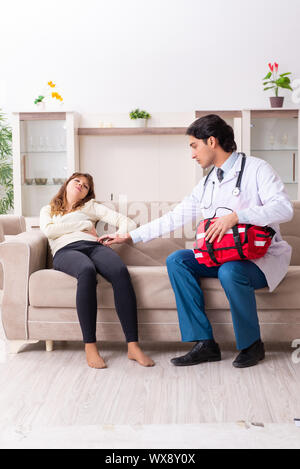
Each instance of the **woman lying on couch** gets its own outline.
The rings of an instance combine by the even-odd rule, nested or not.
[[[153,366],[154,362],[142,351],[138,343],[137,308],[135,294],[127,268],[117,253],[110,248],[100,243],[94,224],[99,220],[118,227],[118,233],[123,234],[136,227],[133,221],[95,201],[94,184],[92,175],[76,172],[65,182],[49,205],[42,208],[40,214],[40,228],[48,238],[53,257],[53,265],[55,270],[59,270],[77,278],[77,284],[76,305],[83,338],[88,365],[93,368],[106,368],[105,362],[99,354],[96,343],[96,319],[97,315],[96,278],[97,272],[111,283],[114,291],[115,305],[128,345],[128,358],[136,361],[143,366]]]

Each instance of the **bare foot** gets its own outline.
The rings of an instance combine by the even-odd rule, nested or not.
[[[128,344],[128,357],[129,359],[137,361],[140,365],[147,367],[151,367],[155,365],[154,361],[143,352],[137,342],[131,342],[129,343]]]
[[[107,368],[107,366],[103,359],[99,354],[96,343],[89,343],[85,344],[85,349],[87,361],[89,366],[92,368],[100,369]]]

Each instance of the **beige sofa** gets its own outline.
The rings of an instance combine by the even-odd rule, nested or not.
[[[52,262],[47,239],[39,229],[19,233],[4,239],[9,225],[7,218],[0,217],[2,240],[0,244],[0,259],[4,268],[4,290],[2,306],[2,320],[6,336],[12,352],[17,352],[24,343],[36,342],[40,340],[46,341],[48,351],[52,350],[53,340],[82,340],[76,309],[76,279],[63,273],[52,269]],[[190,248],[193,240],[183,236],[179,237],[177,231],[168,238],[155,239],[147,243],[138,243],[134,245],[118,245],[113,247],[128,266],[137,297],[140,341],[181,341],[174,295],[168,277],[165,261],[167,256],[178,249]],[[285,278],[273,293],[266,288],[256,291],[257,302],[263,341],[291,341],[300,337],[300,201],[293,202],[295,213],[292,221],[281,225],[282,235],[293,248],[291,265]],[[201,284],[204,290],[207,313],[213,325],[216,339],[219,343],[235,341],[228,301],[218,279],[202,279]],[[113,292],[110,284],[99,275],[97,288],[98,302],[97,336],[99,340],[125,340],[114,306]],[[165,203],[150,203],[145,207],[154,218],[169,210],[173,206]],[[132,202],[132,218],[139,222],[142,215]],[[103,226],[96,227],[100,233],[107,227]],[[114,204],[115,211],[120,208]]]
[[[26,225],[24,217],[17,216],[13,215],[0,215],[0,243],[6,240],[8,240],[12,237],[18,234],[26,231]],[[4,289],[3,288],[3,270],[2,265],[0,259],[0,290]]]

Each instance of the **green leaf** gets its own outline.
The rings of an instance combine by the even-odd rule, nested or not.
[[[151,117],[149,113],[143,110],[141,110],[138,108],[132,111],[131,111],[129,115],[131,119],[136,119],[143,118],[147,119]]]
[[[272,76],[272,72],[270,72],[262,79],[264,80],[268,79]]]
[[[13,206],[13,181],[12,158],[12,135],[11,128],[7,125],[6,120],[0,110],[0,186],[2,186],[6,194],[0,200],[0,213],[3,214],[7,213]]]
[[[268,87],[264,88],[264,92],[266,90],[272,89],[277,87],[275,86],[270,86],[272,87]]]
[[[291,86],[288,84],[280,84],[282,85],[277,85],[280,87],[285,89],[289,89],[289,90],[293,91],[293,87],[292,89]]]
[[[42,102],[42,101],[45,97],[41,95],[39,96],[37,96],[39,97],[35,99],[34,104],[36,104],[40,102]]]
[[[283,84],[288,85],[286,84],[290,84],[290,79],[287,77],[281,77],[283,78],[279,78],[276,82],[278,86],[282,86]]]

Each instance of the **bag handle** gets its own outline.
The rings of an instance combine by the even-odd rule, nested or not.
[[[243,252],[242,247],[241,241],[237,225],[234,225],[232,228],[234,241],[235,243],[236,248],[241,259],[246,259],[246,257]]]
[[[221,265],[222,264],[218,262],[215,256],[215,255],[212,243],[206,240],[206,245],[208,253],[212,261],[217,265]]]
[[[204,228],[206,232],[209,227],[211,223],[211,219],[215,218],[215,216],[217,212],[217,210],[221,208],[229,210],[233,212],[233,210],[227,207],[218,207],[215,212],[215,214],[211,217],[207,219],[206,218],[206,222]],[[198,227],[202,221],[202,220],[198,223],[195,236],[195,237],[197,241],[197,233]]]
[[[236,248],[241,259],[245,259],[246,257],[243,252],[241,242],[237,225],[234,225],[232,228],[234,241]],[[233,210],[227,207],[218,207],[215,212],[214,216],[211,218],[214,218],[216,214],[218,209],[222,208],[230,211],[233,212]]]
[[[215,218],[217,211],[218,210],[222,208],[222,209],[231,210],[229,211],[233,212],[233,210],[227,207],[217,207],[213,216],[209,218]]]

